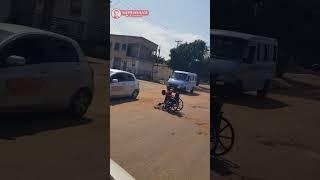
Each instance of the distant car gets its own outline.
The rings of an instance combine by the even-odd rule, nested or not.
[[[112,98],[129,97],[133,99],[135,99],[138,97],[139,93],[139,83],[134,74],[125,71],[114,69],[110,69],[110,83],[111,81],[110,88],[110,97]]]
[[[172,75],[169,79],[166,84],[168,88],[172,88],[176,90],[182,91],[186,91],[192,93],[193,93],[194,90],[198,83],[197,80],[197,74],[183,71],[174,71]]]
[[[53,109],[68,110],[72,115],[80,117],[86,113],[92,99],[94,90],[93,75],[93,71],[90,67],[87,60],[77,42],[67,37],[58,34],[24,26],[0,23],[0,107],[1,111],[31,111],[43,109]]]

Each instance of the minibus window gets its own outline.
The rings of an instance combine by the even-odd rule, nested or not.
[[[213,36],[213,42],[211,54],[213,58],[221,59],[226,60],[236,61],[240,61],[243,54],[244,49],[247,45],[249,43],[245,40],[238,38],[223,36],[222,36],[217,35]]]
[[[264,61],[268,61],[268,47],[269,46],[265,45],[264,59]]]
[[[188,75],[183,73],[178,73],[174,72],[172,76],[172,78],[177,80],[181,80],[185,81],[188,77]]]
[[[274,46],[273,59],[273,61],[276,61],[277,55],[277,46]]]
[[[255,46],[250,46],[249,49],[248,58],[244,60],[246,61],[243,62],[250,64],[252,64],[253,60],[254,60],[255,50],[256,50]]]
[[[258,45],[257,48],[257,61],[261,60],[260,59],[260,45]]]

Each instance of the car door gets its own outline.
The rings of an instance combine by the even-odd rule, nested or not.
[[[42,60],[43,60],[43,50],[42,45],[37,35],[25,35],[20,37],[13,39],[5,45],[0,51],[3,64],[0,70],[0,79],[3,98],[1,101],[0,106],[4,108],[23,108],[42,107],[45,102],[43,100],[45,95],[43,90],[47,83],[47,70],[45,64]],[[17,65],[9,64],[6,59],[13,56],[16,57],[20,57],[25,59],[25,63]]]
[[[43,36],[44,40],[46,39],[44,53],[45,51],[45,57],[47,61],[48,75],[49,79],[48,80],[49,84],[46,88],[46,100],[51,106],[55,106],[59,107],[63,105],[68,105],[69,102],[72,96],[81,86],[81,80],[83,79],[81,71],[81,66],[78,53],[71,43],[69,41],[59,38],[50,36]]]
[[[254,88],[255,80],[253,76],[255,75],[255,69],[258,58],[257,54],[259,54],[257,49],[257,45],[254,43],[250,44],[249,45],[247,51],[247,55],[245,55],[245,57],[244,61],[240,63],[239,72],[237,75],[236,80],[241,80],[243,84],[242,84],[244,92],[245,91],[250,90]]]
[[[122,97],[126,96],[128,89],[126,82],[126,77],[124,73],[116,73],[111,76],[111,81],[112,82],[113,79],[117,79],[119,81],[116,83],[110,83],[112,84],[110,86],[112,94],[112,96],[117,97]]]
[[[130,74],[126,74],[126,78],[127,90],[126,94],[127,96],[131,96],[133,92],[136,88],[135,80],[133,76]]]
[[[196,86],[196,80],[195,75],[192,75],[191,78],[191,83],[192,81],[191,85],[190,90]]]

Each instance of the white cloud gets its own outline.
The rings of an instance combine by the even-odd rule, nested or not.
[[[181,40],[184,42],[191,42],[198,39],[204,40],[205,42],[209,43],[209,39],[204,37],[200,35],[189,33],[182,32],[178,32],[173,30],[169,30],[159,25],[153,24],[148,21],[141,18],[133,18],[121,17],[120,19],[116,19],[110,18],[110,32],[113,34],[140,36],[141,36],[159,45],[161,51],[160,55],[168,59],[170,53],[170,49],[176,46],[176,40]],[[209,28],[208,30],[207,29],[209,35]]]

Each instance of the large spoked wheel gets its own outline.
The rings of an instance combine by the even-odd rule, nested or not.
[[[183,103],[182,99],[179,98],[179,101],[177,110],[180,111],[183,109]]]
[[[225,154],[229,152],[232,148],[234,144],[235,134],[234,135],[234,130],[231,124],[228,120],[223,117],[222,116],[221,123],[217,134],[216,141],[214,138],[216,137],[212,136],[210,137],[211,147],[211,154],[213,154],[215,156],[220,156]],[[215,145],[212,143],[216,142],[216,144]]]
[[[173,98],[169,100],[165,103],[167,104],[165,105],[168,112],[176,112],[177,111],[179,106],[177,101]]]

